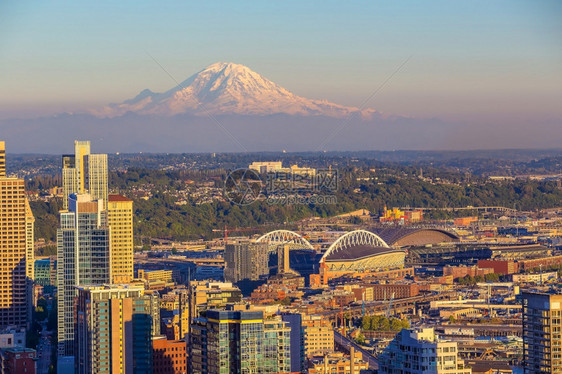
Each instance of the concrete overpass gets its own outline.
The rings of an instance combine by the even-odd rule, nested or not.
[[[364,349],[356,343],[348,338],[342,335],[341,333],[334,329],[334,339],[335,345],[345,352],[350,353],[350,347],[353,346],[355,350],[361,352],[363,357],[363,360],[367,362],[369,366],[369,369],[376,370],[378,369],[378,363],[375,357],[371,353]]]
[[[456,292],[449,291],[436,294],[427,294],[406,298],[393,300],[390,311],[393,315],[399,314],[414,313],[415,309],[423,305],[430,307],[430,302],[434,301],[453,300],[458,297]],[[390,301],[376,301],[365,303],[365,314],[370,315],[383,314],[387,312]],[[361,304],[343,307],[343,312],[351,317],[359,317],[363,315],[363,305]],[[341,308],[326,311],[319,314],[331,319],[335,320],[341,316]]]
[[[487,303],[483,300],[478,300],[468,300],[446,301],[432,301],[430,304],[432,309],[448,309],[453,308],[466,307],[478,309],[499,310],[513,310],[522,311],[522,304],[491,304]]]
[[[417,207],[405,207],[400,209],[407,210],[405,209],[411,210],[432,211],[432,210],[451,211],[468,210],[483,211],[485,212],[492,211],[509,212],[514,213],[518,211],[516,209],[500,206],[486,206],[474,207],[468,206],[466,207],[447,207],[439,208]]]

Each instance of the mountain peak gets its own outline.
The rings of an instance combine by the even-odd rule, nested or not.
[[[244,70],[251,71],[248,67],[244,65],[231,62],[216,62],[206,67],[203,71],[222,71],[227,70],[228,72],[235,71],[240,71]]]
[[[343,106],[325,101],[308,99],[294,94],[243,65],[230,62],[218,62],[210,65],[192,76],[177,86],[164,93],[155,93],[146,89],[132,99],[127,100],[120,104],[110,104],[94,114],[105,117],[113,117],[122,115],[128,112],[135,112],[140,114],[163,115],[167,116],[185,113],[206,115],[210,114],[221,115],[233,114],[246,115],[266,115],[283,113],[292,115],[311,116],[346,117],[353,114],[358,114],[363,118],[373,116],[374,110],[361,111],[357,108]]]

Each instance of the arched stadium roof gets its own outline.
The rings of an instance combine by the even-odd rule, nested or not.
[[[267,242],[269,246],[269,251],[272,252],[276,251],[279,245],[288,244],[291,249],[314,249],[310,242],[303,237],[299,234],[292,231],[286,230],[276,230],[265,234],[258,238],[256,242]]]
[[[381,238],[372,232],[364,230],[356,230],[344,234],[333,243],[324,254],[320,261],[327,265],[330,270],[337,271],[363,271],[384,270],[400,268],[404,267],[405,253],[403,250],[392,248]]]
[[[397,247],[412,246],[422,246],[430,244],[436,244],[446,242],[454,242],[459,240],[459,237],[455,234],[447,230],[436,228],[421,228],[399,227],[376,227],[369,230],[383,239],[388,245]]]
[[[390,249],[387,243],[377,235],[372,232],[364,230],[354,230],[343,235],[333,242],[323,255],[322,260],[329,260],[336,257],[341,256],[346,252],[355,251],[354,248],[362,248],[360,251],[364,253],[369,250],[376,251],[377,248],[381,248]]]
[[[367,245],[354,245],[344,250],[333,253],[326,257],[326,261],[355,261],[374,256],[382,255],[388,253],[397,252],[397,250],[393,248],[387,247],[375,247]]]

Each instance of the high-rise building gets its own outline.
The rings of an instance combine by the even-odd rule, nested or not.
[[[21,328],[26,328],[31,309],[30,286],[26,273],[28,269],[27,262],[28,249],[33,233],[28,231],[33,229],[33,216],[27,202],[23,179],[5,177],[5,153],[4,142],[0,142],[0,253],[2,260],[0,264],[0,331],[9,326]]]
[[[87,191],[92,197],[94,200],[103,199],[104,205],[104,209],[107,209],[108,193],[108,173],[107,154],[89,154],[84,157],[84,175],[83,182]]]
[[[85,193],[87,189],[87,186],[85,182],[85,164],[84,160],[86,156],[90,154],[90,141],[81,141],[75,140],[75,154],[74,152],[75,160],[75,165],[77,170],[78,180],[78,191],[72,191],[75,193]]]
[[[472,369],[464,366],[464,361],[458,357],[458,351],[457,342],[442,340],[436,337],[433,328],[425,328],[418,330],[413,330],[404,329],[398,333],[379,357],[378,360],[379,367],[378,372],[382,374],[393,374],[398,373],[407,374],[438,373],[457,374],[472,374]]]
[[[159,323],[158,318],[159,303],[157,294],[147,293],[140,287],[116,285],[105,285],[103,286],[85,286],[77,287],[75,342],[75,366],[77,374],[98,373],[135,373],[144,374],[153,373],[152,348],[152,340],[157,330],[154,330]]]
[[[196,318],[193,322],[190,335],[191,339],[190,351],[191,365],[191,373],[195,374],[248,373],[285,373],[290,372],[291,366],[290,341],[290,328],[287,323],[278,318],[265,319],[262,311],[208,310],[205,317]]]
[[[268,260],[268,243],[254,242],[246,240],[242,240],[235,243],[230,243],[225,246],[225,265],[224,276],[226,281],[233,282],[238,282],[244,280],[259,280],[264,276],[269,275]]]
[[[562,373],[562,303],[562,295],[558,294],[538,293],[522,292],[523,312],[523,356],[524,370],[525,374],[552,373]]]
[[[68,198],[71,194],[76,193],[80,193],[78,173],[78,169],[76,167],[76,160],[75,156],[71,155],[62,155],[62,180],[63,188],[63,209],[68,209]]]
[[[90,141],[75,141],[75,155],[62,155],[62,169],[63,191],[64,196],[63,201],[63,208],[68,209],[67,197],[73,194],[80,194],[89,193],[93,200],[103,199],[104,210],[107,206],[108,192],[108,183],[107,154],[90,154]]]
[[[27,319],[30,324],[32,320],[32,312],[33,308],[30,306],[34,305],[34,273],[34,263],[35,259],[34,248],[34,225],[35,219],[26,196],[25,203],[26,247],[26,257],[25,261],[27,290],[26,291],[27,295],[28,313]]]
[[[290,358],[291,356],[290,372],[295,373],[304,371],[305,365],[305,361],[304,346],[302,326],[302,315],[298,313],[282,313],[281,316],[282,320],[287,323],[290,330]]]
[[[278,269],[277,273],[279,274],[283,274],[291,272],[290,265],[289,252],[290,254],[290,247],[287,243],[283,245],[279,245],[277,248],[278,262]]]
[[[234,304],[242,301],[242,294],[240,289],[229,282],[219,282],[191,281],[189,287],[190,321],[198,317],[200,312],[209,309],[218,309],[226,307],[227,304]]]
[[[34,225],[35,219],[32,212],[29,202],[26,197],[25,202],[26,228],[26,277],[31,281],[35,279],[34,274],[34,263],[35,259],[34,252]]]
[[[110,241],[111,255],[112,283],[128,283],[134,278],[133,259],[133,252],[134,248],[133,239],[133,201],[120,195],[108,195],[107,212],[108,225],[111,227],[111,237]]]
[[[110,246],[110,230],[107,224],[101,200],[92,201],[88,194],[74,194],[69,197],[68,210],[60,213],[60,227],[57,231],[57,257],[58,313],[58,350],[59,356],[72,356],[74,352],[74,299],[76,295],[76,286],[85,285],[97,285],[110,283],[111,279]]]
[[[5,143],[4,141],[0,141],[0,178],[6,176],[6,172],[5,153]]]

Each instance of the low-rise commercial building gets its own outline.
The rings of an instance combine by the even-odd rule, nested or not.
[[[353,348],[352,348],[349,356],[339,352],[311,358],[309,362],[308,374],[358,374],[363,370],[368,370],[368,362],[363,361],[361,352],[355,352]]]
[[[304,354],[308,357],[320,355],[323,355],[334,352],[334,332],[330,321],[319,316],[309,316],[305,315],[302,319],[302,328],[303,336]]]
[[[18,374],[22,373],[29,374],[34,374],[37,372],[36,357],[36,351],[30,348],[16,347],[11,348],[5,348],[0,351],[0,373],[7,374]]]
[[[187,343],[183,340],[170,340],[163,338],[157,338],[153,340],[153,372],[157,374],[187,374]]]
[[[426,328],[419,330],[409,330],[405,329],[398,333],[395,338],[388,346],[378,358],[379,368],[379,373],[384,374],[393,374],[398,373],[409,374],[436,373],[459,374],[471,374],[472,372],[470,368],[465,367],[464,361],[459,358],[458,351],[457,342],[440,340],[436,336],[433,328]]]

